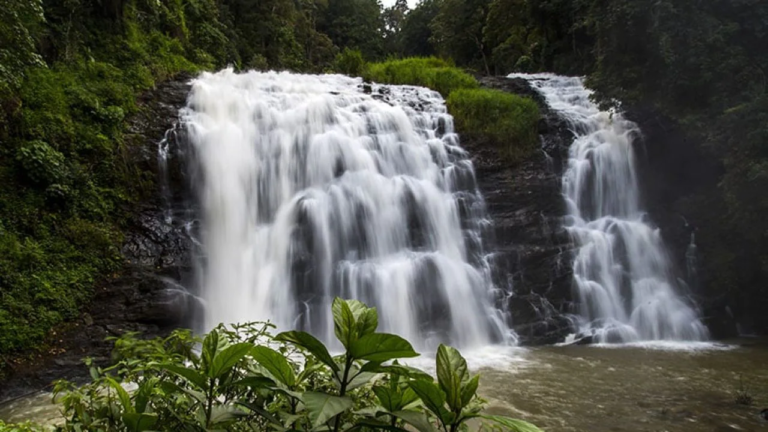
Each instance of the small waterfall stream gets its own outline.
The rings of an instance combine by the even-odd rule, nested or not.
[[[514,74],[510,76],[527,79],[545,98],[550,107],[566,119],[574,136],[565,173],[562,180],[567,209],[566,226],[579,248],[573,265],[575,289],[579,303],[579,320],[582,333],[591,334],[596,342],[627,342],[657,340],[674,340],[697,341],[707,339],[708,333],[692,303],[679,294],[659,230],[650,224],[642,208],[634,158],[633,141],[640,133],[637,125],[625,119],[618,113],[601,111],[590,99],[591,92],[585,88],[580,78],[555,76],[550,74],[525,75]]]
[[[493,306],[494,288],[491,284],[482,239],[487,224],[484,201],[476,188],[474,170],[453,129],[453,122],[439,94],[424,88],[404,86],[377,86],[366,90],[360,80],[336,75],[299,75],[287,73],[237,73],[227,70],[214,74],[205,73],[194,81],[187,108],[182,113],[194,154],[194,171],[202,214],[203,294],[205,301],[205,328],[223,322],[270,320],[280,328],[303,328],[328,341],[334,339],[330,306],[334,296],[358,299],[378,308],[381,330],[398,333],[424,349],[445,341],[465,348],[513,339],[500,312]]]

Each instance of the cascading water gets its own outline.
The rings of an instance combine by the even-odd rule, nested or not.
[[[335,296],[358,299],[378,308],[381,330],[399,334],[425,348],[439,341],[462,346],[482,345],[511,338],[501,314],[492,306],[494,292],[484,258],[482,236],[486,221],[484,201],[476,188],[473,167],[460,145],[440,95],[427,89],[407,86],[377,86],[365,89],[360,80],[336,75],[321,76],[254,72],[239,74],[227,70],[214,74],[204,74],[195,81],[183,116],[195,157],[195,174],[202,213],[203,290],[206,329],[220,322],[270,320],[280,328],[304,328],[329,341],[334,337],[330,305]]]
[[[704,340],[709,336],[694,307],[676,292],[672,271],[659,230],[649,224],[641,207],[634,158],[633,141],[640,133],[637,125],[625,119],[618,113],[601,111],[590,99],[591,92],[585,88],[580,78],[541,74],[534,75],[514,74],[509,76],[527,79],[545,98],[550,107],[566,119],[575,137],[570,149],[569,161],[562,180],[568,215],[566,225],[579,248],[573,265],[575,290],[578,296],[581,333],[592,334],[596,342],[628,342],[654,340]]]

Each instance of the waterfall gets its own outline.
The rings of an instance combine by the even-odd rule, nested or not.
[[[281,329],[304,328],[327,342],[333,339],[331,303],[335,296],[358,299],[378,309],[380,330],[402,335],[424,349],[442,341],[462,347],[509,341],[513,337],[493,303],[495,294],[483,248],[483,235],[488,225],[483,198],[477,189],[473,167],[453,130],[453,121],[438,93],[420,87],[363,85],[361,80],[337,75],[307,75],[251,72],[239,74],[226,70],[213,74],[205,73],[195,80],[182,118],[188,131],[194,160],[192,168],[201,211],[202,293],[206,303],[204,325],[207,329],[220,322],[272,321]]]
[[[542,74],[532,75],[514,74],[509,76],[527,79],[545,98],[550,107],[565,119],[574,135],[574,141],[570,148],[568,164],[561,180],[567,207],[566,226],[578,248],[573,265],[575,293],[578,297],[580,332],[592,335],[595,342],[627,342],[657,340],[705,340],[708,333],[692,303],[682,296],[675,285],[675,279],[659,230],[650,224],[642,208],[634,158],[633,142],[640,134],[637,125],[623,118],[620,113],[601,111],[590,99],[591,92],[585,88],[580,78]]]

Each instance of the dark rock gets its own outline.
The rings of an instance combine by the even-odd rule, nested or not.
[[[493,280],[496,286],[512,294],[500,306],[510,312],[512,326],[518,334],[522,344],[532,345],[549,344],[562,341],[571,331],[571,321],[568,317],[572,302],[572,243],[569,235],[562,227],[562,218],[566,212],[561,190],[561,174],[573,136],[564,121],[547,107],[542,97],[524,80],[499,77],[486,77],[479,79],[482,86],[509,92],[532,98],[539,104],[542,115],[540,129],[542,150],[519,165],[511,166],[501,157],[496,149],[475,140],[470,136],[462,135],[462,145],[472,157],[479,187],[485,198],[488,211],[494,223],[494,229],[488,239],[489,248],[492,252]]]
[[[372,92],[372,87],[370,84],[366,83],[364,84],[363,85],[363,92],[366,94],[371,94]]]
[[[723,200],[720,185],[725,170],[721,159],[707,151],[707,144],[690,131],[650,107],[629,107],[625,115],[639,125],[642,131],[642,139],[637,142],[639,177],[645,204],[649,211],[649,217],[659,227],[674,264],[678,279],[684,282],[688,289],[686,293],[699,305],[705,324],[714,338],[728,338],[744,333],[768,334],[768,298],[765,294],[765,274],[760,266],[747,263],[732,264],[736,251],[743,246],[737,242],[724,221],[730,217],[727,204]],[[689,250],[693,234],[696,241],[696,249]],[[740,275],[727,274],[737,268]],[[690,259],[696,265],[689,271]]]

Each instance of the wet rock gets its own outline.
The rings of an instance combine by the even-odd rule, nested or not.
[[[462,136],[462,145],[471,155],[475,168],[479,188],[484,195],[488,211],[494,223],[494,227],[487,240],[489,250],[493,251],[493,279],[496,286],[512,294],[499,305],[511,314],[511,324],[520,337],[520,343],[528,345],[549,344],[562,341],[571,332],[569,314],[572,302],[572,260],[573,246],[569,235],[562,227],[562,219],[566,211],[561,192],[561,176],[573,135],[569,131],[566,123],[546,106],[542,97],[524,80],[499,77],[485,77],[480,79],[482,86],[530,97],[539,104],[542,115],[540,127],[542,150],[519,165],[511,166],[502,159],[496,149],[475,140],[471,137]]]

